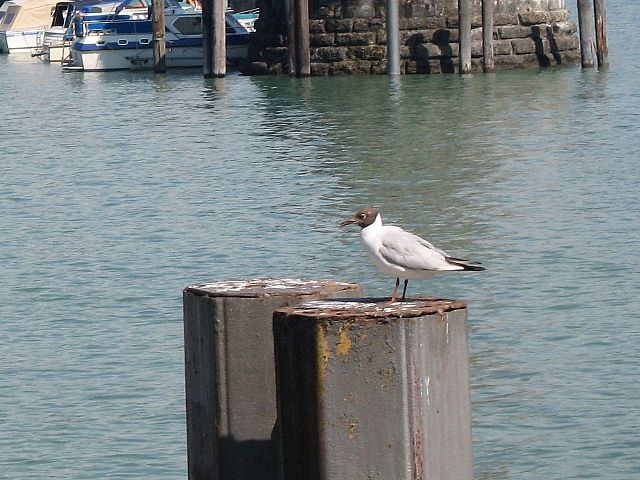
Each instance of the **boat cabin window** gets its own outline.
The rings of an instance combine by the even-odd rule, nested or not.
[[[65,3],[59,3],[52,7],[51,15],[52,17],[51,27],[59,26],[63,26],[65,23],[67,12],[68,7],[68,3],[64,2]]]
[[[181,16],[173,23],[173,27],[180,33],[186,35],[202,35],[202,20],[200,15],[184,15],[186,16]]]
[[[15,18],[21,7],[16,5],[13,5],[8,7],[7,11],[0,24],[0,31],[6,31],[10,30],[11,25],[15,19]]]

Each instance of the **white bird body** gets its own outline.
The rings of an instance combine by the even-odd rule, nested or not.
[[[361,230],[360,235],[363,248],[368,257],[382,270],[396,277],[411,280],[417,280],[429,278],[439,272],[447,271],[464,270],[463,266],[452,264],[447,261],[448,255],[420,237],[404,230],[400,227],[383,225],[381,217],[378,213],[374,222]]]
[[[403,301],[405,297],[408,281],[428,278],[440,272],[453,271],[481,271],[486,269],[478,263],[451,257],[446,253],[420,237],[404,230],[400,227],[383,225],[381,215],[373,208],[366,208],[356,212],[353,218],[343,221],[340,226],[355,224],[361,227],[360,235],[363,248],[366,254],[381,270],[396,277],[396,283],[391,299],[391,303],[397,301],[397,292],[401,278],[405,280],[402,296]]]

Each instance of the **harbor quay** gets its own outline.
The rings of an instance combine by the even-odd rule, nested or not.
[[[329,2],[309,2],[309,75],[382,74],[388,73],[388,2],[377,0],[340,0]],[[579,63],[581,56],[576,24],[565,0],[496,0],[489,18],[484,10],[485,21],[492,20],[490,25],[493,61],[496,69],[558,65]],[[398,22],[399,74],[451,73],[460,71],[461,28],[458,0],[408,0],[399,5]],[[248,56],[248,61],[240,67],[244,74],[287,74],[291,47],[288,38],[292,35],[287,30],[287,5],[281,0],[259,0],[260,18],[256,23],[256,32]],[[469,0],[469,34],[470,71],[483,71],[483,4],[482,0]]]

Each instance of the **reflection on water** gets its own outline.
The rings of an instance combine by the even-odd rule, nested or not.
[[[119,73],[76,74],[3,56],[0,63],[5,119],[0,138],[4,161],[0,163],[0,271],[4,287],[0,292],[1,426],[0,471],[9,478],[184,478],[186,470],[184,424],[181,289],[191,283],[257,276],[335,278],[361,282],[371,295],[389,295],[394,281],[372,267],[361,252],[356,231],[340,230],[337,224],[359,206],[378,205],[388,222],[402,225],[456,255],[481,260],[489,269],[481,274],[449,275],[411,284],[411,294],[425,293],[469,299],[477,479],[603,478],[613,480],[637,478],[640,473],[637,436],[639,392],[636,311],[639,286],[637,244],[639,171],[633,154],[638,148],[638,94],[630,88],[636,73],[625,73],[614,57],[609,72],[583,72],[576,67],[485,75],[299,79],[232,76],[204,81],[196,71],[164,75]]]

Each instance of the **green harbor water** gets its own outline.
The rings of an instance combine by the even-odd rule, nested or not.
[[[634,29],[640,6],[633,0],[608,4],[611,69],[582,71],[579,66],[464,76],[450,75],[295,79],[230,75],[226,79],[204,80],[198,70],[173,72],[163,76],[131,72],[71,73],[18,56],[0,56],[0,153],[0,479],[186,479],[182,288],[193,283],[260,277],[324,278],[360,282],[371,295],[391,295],[394,280],[376,269],[363,255],[356,230],[340,229],[338,223],[360,206],[379,206],[387,222],[409,228],[454,255],[481,261],[489,270],[480,274],[446,275],[410,283],[410,292],[468,300],[476,478],[501,480],[578,479],[635,480],[640,478],[640,161],[639,41]]]

